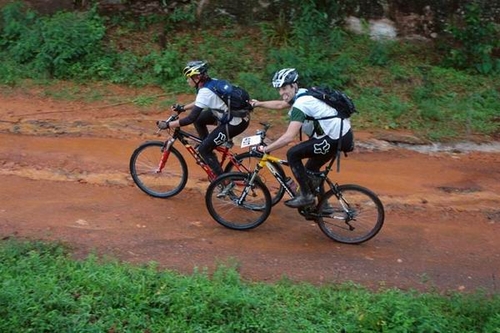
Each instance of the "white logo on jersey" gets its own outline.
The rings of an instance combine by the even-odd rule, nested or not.
[[[331,146],[325,139],[324,141],[318,144],[314,144],[314,153],[317,154],[321,154],[326,155],[330,150],[330,146]]]
[[[224,133],[220,132],[216,138],[214,139],[214,143],[218,146],[222,144],[227,141],[227,137]]]

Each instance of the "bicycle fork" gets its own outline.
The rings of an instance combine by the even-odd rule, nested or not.
[[[246,185],[243,190],[241,195],[234,201],[239,205],[237,206],[242,206],[254,185],[253,185],[255,181],[258,174],[259,173],[254,171],[251,175],[250,173],[250,178],[247,182]],[[256,164],[256,168],[259,168],[258,164],[257,166]]]
[[[171,139],[167,140],[162,148],[162,153],[160,161],[158,167],[155,171],[155,173],[161,173],[163,169],[164,168],[170,154],[170,148],[174,142],[175,140],[175,138],[169,138]]]
[[[344,221],[344,222],[348,227],[350,231],[356,230],[354,226],[349,223],[354,220],[355,222],[356,213],[350,206],[349,204],[344,198],[341,191],[338,188],[338,184],[334,184],[327,180],[329,184],[332,191],[333,191],[345,214],[345,216],[331,216],[335,219],[345,220]]]

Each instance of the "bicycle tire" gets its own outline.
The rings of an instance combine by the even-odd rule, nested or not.
[[[273,206],[277,204],[283,197],[285,193],[285,189],[284,188],[271,173],[268,168],[264,168],[259,171],[259,176],[262,181],[267,187],[271,195],[272,201]],[[240,162],[243,166],[251,172],[253,172],[255,165],[259,162],[261,158],[253,155],[249,152],[245,152],[235,156],[235,159]],[[283,179],[287,178],[281,165],[273,162],[269,162],[274,166]],[[225,173],[230,172],[235,172],[236,166],[232,163],[228,163],[225,168]]]
[[[252,229],[260,225],[267,219],[271,212],[272,203],[269,191],[264,183],[257,178],[251,189],[248,184],[249,180],[249,174],[240,172],[224,173],[216,179],[208,186],[205,197],[206,206],[209,213],[215,221],[225,227],[235,230],[247,230]],[[233,184],[233,187],[229,190],[226,184]],[[238,203],[238,200],[244,196],[243,202]],[[244,191],[249,191],[247,196],[244,195]]]
[[[318,206],[318,216],[316,220],[320,228],[325,235],[334,240],[341,243],[354,244],[359,244],[369,240],[379,233],[384,223],[385,216],[383,204],[377,195],[367,188],[354,184],[338,185],[338,197],[333,190],[327,191]],[[346,203],[349,212],[345,211],[341,204],[341,200]],[[324,212],[329,203],[329,210],[328,214]]]
[[[160,163],[162,156],[164,143],[160,141],[149,141],[140,145],[131,155],[129,169],[132,178],[137,187],[150,196],[158,198],[168,198],[176,195],[182,191],[186,185],[188,178],[188,168],[184,158],[178,150],[170,146],[170,153],[164,167],[160,173],[156,171]]]

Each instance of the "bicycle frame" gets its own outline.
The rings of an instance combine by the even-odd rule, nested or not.
[[[194,135],[179,128],[176,128],[170,138],[166,140],[163,149],[163,153],[157,171],[157,173],[161,172],[166,163],[170,153],[170,148],[177,140],[181,143],[195,160],[198,165],[205,171],[210,181],[213,181],[217,176],[209,166],[209,165],[205,163],[199,153],[190,142],[191,140],[196,144],[200,144],[203,140]],[[219,152],[221,156],[220,165],[222,166],[227,161],[235,165],[238,171],[243,172],[251,172],[247,168],[236,160],[235,156],[228,147],[216,146],[215,151]]]
[[[260,160],[256,165],[254,170],[251,175],[250,179],[250,183],[253,183],[255,179],[258,175],[260,170],[266,167],[276,179],[285,190],[291,198],[295,198],[296,194],[290,187],[285,180],[275,168],[272,163],[276,163],[282,165],[289,166],[288,161],[268,154],[263,154]],[[330,189],[332,190],[346,212],[348,211],[348,205],[342,197],[338,189],[338,184],[333,182],[327,177],[329,172],[331,168],[332,163],[329,164],[322,173],[324,178],[321,184],[324,182],[328,183]],[[315,193],[318,197],[318,205],[321,201],[322,197],[321,193]],[[256,151],[256,147],[252,147],[250,151]]]
[[[289,166],[288,161],[279,158],[268,154],[264,154],[256,165],[251,177],[251,182],[253,182],[255,178],[258,174],[260,170],[266,167],[276,179],[279,183],[292,198],[296,195],[295,194],[283,178],[275,168],[272,164],[273,163],[282,165]],[[271,161],[272,163],[267,163]]]

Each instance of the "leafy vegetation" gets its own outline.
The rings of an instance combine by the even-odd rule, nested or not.
[[[181,75],[181,69],[188,60],[203,58],[210,63],[212,76],[228,78],[248,90],[257,99],[275,99],[279,95],[268,85],[273,72],[283,67],[296,67],[300,74],[302,86],[325,84],[347,91],[355,101],[360,112],[352,121],[357,129],[379,128],[409,130],[423,137],[438,141],[470,139],[476,137],[497,138],[500,134],[500,86],[499,31],[496,25],[483,19],[481,6],[476,1],[467,6],[462,16],[450,18],[446,35],[436,42],[375,41],[366,36],[353,35],[341,29],[343,8],[325,5],[329,2],[287,0],[288,4],[275,21],[242,27],[230,22],[207,29],[179,29],[180,24],[189,25],[195,21],[195,7],[178,8],[172,15],[134,18],[121,16],[101,17],[95,9],[85,12],[58,13],[52,16],[41,16],[18,3],[7,4],[1,10],[0,33],[0,83],[14,87],[23,85],[28,78],[45,85],[50,80],[69,80],[82,83],[105,82],[136,86],[157,85],[171,93],[191,92]]]
[[[389,289],[373,292],[353,284],[313,286],[305,283],[296,284],[283,280],[275,284],[249,283],[242,280],[234,265],[220,265],[212,275],[202,269],[189,276],[182,276],[173,272],[160,270],[154,262],[140,268],[105,259],[100,259],[93,255],[82,261],[71,260],[62,244],[11,241],[0,243],[0,331],[5,332],[235,332],[357,332],[475,332],[500,333],[500,298],[496,295],[489,295],[479,292],[468,294],[451,293],[446,295]]]
[[[476,69],[478,73],[487,74],[500,71],[500,59],[493,56],[494,50],[500,48],[499,31],[498,26],[493,22],[484,19],[481,7],[478,2],[471,2],[465,6],[463,16],[448,24],[448,33],[452,36],[446,47],[447,55],[444,62],[456,68],[466,68],[471,67]]]

